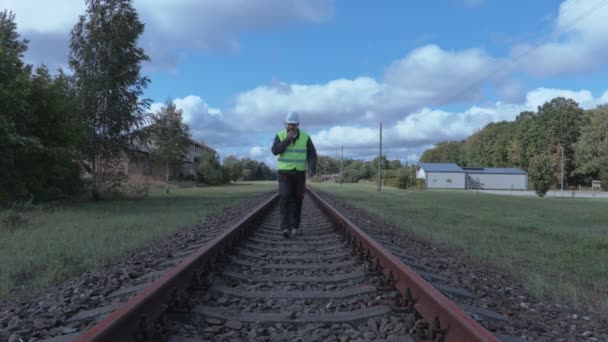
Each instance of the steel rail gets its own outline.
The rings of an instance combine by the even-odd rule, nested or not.
[[[414,271],[372,238],[350,220],[340,213],[311,188],[307,186],[307,192],[310,196],[343,234],[346,239],[357,246],[359,251],[374,260],[372,272],[382,272],[387,280],[387,286],[398,290],[403,297],[402,306],[412,306],[426,321],[425,327],[418,330],[419,338],[438,341],[473,342],[478,341],[491,342],[499,342],[498,338],[479,324],[440,292],[422,278]]]
[[[149,341],[158,339],[158,332],[156,328],[156,323],[162,316],[168,308],[179,308],[185,302],[184,297],[186,292],[189,288],[201,286],[206,282],[209,273],[213,271],[215,261],[229,251],[234,243],[248,234],[247,229],[257,224],[278,198],[278,194],[274,194],[271,198],[260,205],[245,217],[196,251],[190,256],[177,265],[99,322],[84,332],[75,339],[79,342],[90,341],[110,341],[114,342],[129,341]]]

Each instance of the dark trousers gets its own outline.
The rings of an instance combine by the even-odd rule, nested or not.
[[[306,172],[292,170],[294,171],[279,171],[278,176],[279,188],[281,223],[281,229],[290,229],[292,228],[299,229],[301,218],[301,209],[305,190]]]

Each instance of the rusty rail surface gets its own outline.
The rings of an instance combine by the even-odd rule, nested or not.
[[[112,313],[79,336],[76,341],[80,342],[89,341],[125,341],[154,340],[158,338],[155,324],[168,308],[179,308],[184,301],[184,296],[188,288],[198,287],[205,283],[209,272],[213,270],[215,260],[222,257],[232,246],[235,242],[247,234],[247,229],[254,226],[266,213],[272,206],[278,197],[277,193],[234,225],[209,242],[151,284],[134,297],[126,302]]]
[[[356,245],[360,251],[375,260],[373,272],[382,272],[387,280],[387,287],[394,288],[400,292],[404,299],[400,306],[412,306],[423,317],[427,324],[426,329],[421,329],[425,336],[416,336],[423,339],[442,341],[472,342],[477,341],[500,341],[493,334],[484,328],[436,289],[400,260],[389,252],[377,242],[347,218],[336,210],[313,190],[307,186],[307,192],[310,196],[343,234],[348,241]]]

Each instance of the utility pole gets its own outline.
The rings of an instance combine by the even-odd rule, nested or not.
[[[379,153],[378,172],[378,176],[377,191],[380,192],[381,192],[381,178],[382,158],[382,122],[380,122],[380,136]]]
[[[563,146],[560,145],[561,153],[561,183],[560,181],[561,187],[561,192],[563,192],[563,186],[564,182],[563,178],[564,174],[564,151]]]
[[[344,148],[342,144],[341,155],[340,172],[340,184],[344,183],[343,182],[343,164],[344,152]]]

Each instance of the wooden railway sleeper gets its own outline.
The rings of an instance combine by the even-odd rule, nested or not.
[[[435,316],[433,323],[433,326],[431,330],[431,339],[434,340],[441,342],[445,341],[445,338],[449,329],[449,326],[443,329],[441,327],[440,321],[438,316]]]
[[[380,291],[391,291],[395,290],[395,281],[392,272],[389,272],[388,278],[385,279],[385,277],[380,277],[380,282],[379,286],[376,287]]]
[[[140,318],[138,324],[138,330],[136,331],[134,341],[139,342],[162,342],[164,339],[159,325],[150,320],[147,315],[143,314]]]
[[[187,296],[184,290],[180,290],[176,287],[174,287],[171,294],[171,297],[169,301],[168,308],[170,311],[184,313],[190,311],[190,307]]]

